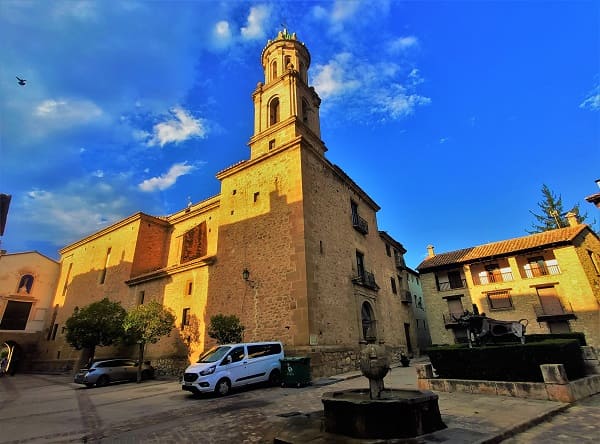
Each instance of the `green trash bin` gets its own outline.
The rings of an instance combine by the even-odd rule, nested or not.
[[[281,359],[282,381],[282,387],[289,386],[299,387],[307,385],[311,383],[310,368],[310,357],[286,357]]]

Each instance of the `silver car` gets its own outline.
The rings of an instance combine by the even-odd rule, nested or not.
[[[123,381],[135,381],[137,378],[138,364],[135,360],[127,359],[111,359],[107,360],[102,360],[94,362],[89,368],[83,368],[78,371],[74,378],[75,383],[83,384],[90,388],[95,385],[98,387],[104,386],[112,382]],[[154,369],[148,361],[143,364],[141,373],[142,379],[149,379],[154,377]]]

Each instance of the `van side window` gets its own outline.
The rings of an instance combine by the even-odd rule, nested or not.
[[[230,362],[237,362],[241,361],[244,357],[245,355],[243,346],[239,347],[236,347],[232,349],[228,355],[229,356],[231,356],[232,361]],[[227,358],[223,359],[223,364],[226,364]]]
[[[281,352],[281,344],[262,344],[260,345],[248,345],[248,355],[249,359],[278,354]]]

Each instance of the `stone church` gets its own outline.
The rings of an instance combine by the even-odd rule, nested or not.
[[[281,340],[288,356],[310,356],[313,376],[330,375],[355,369],[360,345],[371,339],[383,342],[396,357],[401,351],[418,354],[416,332],[402,244],[377,227],[378,204],[347,175],[325,157],[326,147],[320,136],[319,97],[308,81],[310,55],[304,44],[285,30],[268,42],[260,55],[265,77],[252,94],[254,105],[254,133],[249,141],[250,157],[216,174],[221,186],[221,193],[163,218],[137,213],[60,250],[61,271],[47,329],[58,333],[40,341],[36,367],[78,366],[82,357],[64,341],[64,326],[74,309],[107,297],[127,309],[154,299],[172,309],[178,318],[172,334],[147,347],[147,356],[160,371],[178,372],[215,342],[207,336],[207,326],[213,314],[237,315],[245,327],[244,341]],[[124,355],[129,351],[98,347],[97,356]]]

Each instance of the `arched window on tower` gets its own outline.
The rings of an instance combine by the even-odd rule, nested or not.
[[[309,118],[309,105],[306,99],[304,98],[302,98],[302,121],[307,124],[308,124]]]
[[[269,105],[269,125],[273,125],[279,122],[280,116],[280,108],[279,99],[276,97],[271,100],[271,101]]]
[[[289,56],[285,56],[285,70],[287,70],[291,68],[291,56],[287,55]]]
[[[271,64],[271,80],[273,80],[277,78],[277,61],[273,61]]]
[[[26,274],[21,277],[18,288],[17,293],[25,293],[30,294],[34,279],[32,275],[30,274]]]

